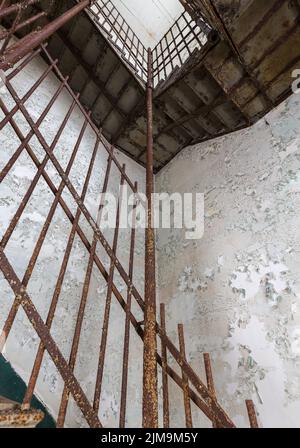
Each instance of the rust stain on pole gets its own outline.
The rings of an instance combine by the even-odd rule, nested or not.
[[[259,428],[257,417],[254,404],[252,400],[246,400],[246,404],[251,428]]]
[[[205,367],[206,374],[207,384],[208,389],[212,396],[216,399],[216,395],[213,377],[211,365],[210,355],[208,353],[204,353],[203,355]],[[219,427],[217,419],[213,419],[212,424],[214,429]]]
[[[182,377],[183,387],[182,387],[184,399],[185,418],[186,422],[186,428],[191,428],[193,427],[192,416],[190,399],[189,394],[189,384],[188,377],[184,370],[182,368]],[[179,343],[181,356],[186,360],[185,340],[184,337],[184,328],[182,324],[178,324],[178,329]]]
[[[145,236],[145,309],[144,318],[145,332],[144,337],[143,382],[143,427],[148,428],[158,428],[158,401],[157,378],[157,371],[156,352],[157,348],[156,331],[156,293],[155,270],[155,238],[152,220],[153,216],[153,210],[152,195],[154,191],[153,160],[153,88],[152,65],[152,53],[150,49],[148,51],[148,72],[147,95],[147,156],[146,179],[146,193],[148,206],[147,221],[147,226]]]

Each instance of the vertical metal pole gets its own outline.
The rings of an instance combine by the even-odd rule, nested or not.
[[[153,208],[152,195],[154,191],[153,158],[153,90],[152,63],[152,51],[148,48],[148,72],[147,95],[147,156],[146,179],[146,192],[148,208],[147,213],[147,226],[145,234],[145,300],[144,323],[144,347],[143,370],[143,427],[148,428],[158,428],[158,402],[157,373],[156,352],[157,348],[156,331],[156,293],[155,270],[155,238],[153,224],[152,220],[153,216]]]
[[[166,344],[164,338],[161,338],[161,348],[162,370],[162,375],[163,397],[163,418],[164,428],[170,428],[169,407],[168,379],[167,366],[167,349]],[[166,327],[165,308],[165,304],[160,304],[160,310],[161,328],[164,336],[166,334]]]
[[[193,426],[191,406],[189,392],[189,384],[188,377],[182,368],[182,386],[184,402],[185,416],[186,424],[186,428],[192,428]],[[186,361],[185,339],[184,338],[184,328],[182,324],[178,324],[178,331],[180,351],[182,358]]]
[[[122,378],[121,396],[120,407],[120,411],[119,428],[125,428],[126,408],[127,400],[128,378],[129,356],[130,330],[130,318],[132,298],[132,292],[130,286],[127,291],[127,301],[124,338],[123,355]],[[138,184],[136,181],[134,185],[135,202],[133,210],[132,218],[131,241],[130,246],[129,269],[129,276],[131,283],[133,280],[134,259],[135,243],[135,239],[136,233],[135,229],[136,223],[136,212],[137,202]]]
[[[207,352],[203,354],[205,369],[207,382],[207,386],[209,391],[214,398],[215,400],[216,398],[216,394],[213,377],[211,365],[210,356]],[[216,419],[215,418],[212,422],[213,428],[218,428],[218,423]]]
[[[249,418],[250,423],[250,427],[254,429],[255,428],[259,428],[257,417],[254,404],[252,400],[246,400],[246,404]]]

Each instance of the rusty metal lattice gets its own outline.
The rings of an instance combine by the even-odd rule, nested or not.
[[[189,14],[185,10],[182,14],[153,50],[153,70],[154,84],[156,85],[170,76],[176,68],[179,69],[194,52],[201,49],[207,41],[207,36],[212,29],[203,21],[199,21],[195,22]]]
[[[1,20],[12,15],[13,19],[12,25],[10,27],[4,34],[2,47],[0,51],[0,69],[4,70],[8,69],[47,39],[61,27],[91,4],[91,0],[82,0],[78,2],[78,4],[71,8],[59,17],[41,28],[39,28],[30,32],[17,42],[9,45],[12,37],[21,21],[23,12],[30,6],[41,2],[39,0],[24,0],[6,7],[6,2],[2,3],[0,11],[0,20]],[[34,16],[26,20],[33,20]],[[50,7],[52,4],[52,0],[49,5]]]
[[[197,23],[185,10],[156,46],[153,51],[153,78],[154,88],[160,82],[167,79],[170,74],[177,68],[180,68],[193,53],[195,50],[199,50],[204,46],[207,41],[207,37],[211,30],[210,26],[206,23],[203,17],[197,17]],[[88,10],[101,31],[108,40],[117,50],[121,56],[132,68],[137,76],[146,82],[148,73],[147,64],[147,50],[136,34],[132,30],[126,21],[114,6],[111,1],[97,0]]]
[[[96,0],[88,10],[100,30],[108,40],[117,50],[121,56],[131,67],[134,71],[136,75],[144,81],[147,81],[147,50],[143,44],[110,0],[106,1],[102,0]]]
[[[109,145],[91,119],[90,112],[85,110],[80,101],[79,95],[73,91],[58,67],[58,60],[53,60],[47,49],[47,44],[40,44],[61,26],[81,11],[89,2],[83,1],[40,30],[5,48],[2,55],[1,68],[6,70],[5,85],[7,96],[0,96],[0,107],[3,117],[0,122],[0,132],[10,128],[15,135],[16,147],[5,163],[0,174],[0,186],[4,185],[19,159],[26,154],[35,166],[35,173],[3,234],[0,244],[0,268],[14,295],[14,299],[0,335],[0,350],[2,354],[20,309],[24,311],[39,339],[39,343],[23,401],[22,410],[28,410],[35,391],[45,353],[50,356],[63,381],[63,390],[57,417],[57,427],[64,427],[71,396],[90,427],[102,427],[99,415],[103,390],[103,372],[110,353],[107,341],[109,331],[112,301],[116,300],[124,312],[124,335],[119,410],[119,427],[125,427],[128,408],[129,348],[131,326],[144,343],[144,390],[143,427],[158,427],[158,406],[162,406],[164,426],[170,426],[170,404],[169,381],[173,380],[180,389],[184,399],[183,411],[187,428],[192,426],[191,400],[211,422],[214,427],[234,427],[234,424],[217,400],[209,356],[204,356],[207,384],[202,381],[189,363],[186,354],[183,325],[179,326],[179,349],[167,335],[164,304],[160,308],[160,323],[156,322],[155,297],[155,261],[153,229],[149,226],[146,233],[145,301],[134,284],[133,269],[134,265],[136,234],[133,226],[130,236],[129,266],[125,268],[118,258],[120,197],[118,207],[112,245],[105,237],[100,226],[103,204],[100,199],[97,216],[92,216],[86,202],[91,177],[95,169],[95,161],[101,147],[106,152],[107,162],[101,189],[102,194],[106,192],[113,167],[118,174],[120,186],[126,184],[136,197],[135,209],[139,199],[138,185],[129,178],[125,165],[121,165],[116,156],[113,147]],[[93,269],[105,281],[107,288],[100,334],[99,353],[95,375],[93,401],[89,400],[75,370],[80,353],[79,347]],[[71,227],[46,317],[42,318],[29,292],[29,286],[56,211],[60,207]],[[64,355],[60,343],[55,340],[52,334],[52,326],[57,310],[75,238],[79,238],[88,256],[69,357]],[[22,278],[17,274],[18,269],[10,260],[6,250],[24,213],[40,182],[44,183],[52,198],[47,215],[39,234]],[[148,82],[147,95],[148,125],[147,189],[148,201],[153,188],[152,93],[153,89],[152,68],[152,52],[148,51]],[[83,116],[82,125],[65,168],[60,161],[58,151],[59,142],[76,108]],[[83,182],[81,193],[71,179],[70,174],[87,131],[92,132],[94,144],[91,150],[87,172],[82,174]],[[71,100],[64,116],[50,143],[42,126],[50,111],[63,93],[67,93]],[[47,67],[24,93],[13,84],[15,79],[40,54],[47,63]],[[29,108],[27,103],[44,81],[52,77],[59,83],[56,92],[52,94],[45,108],[39,112]],[[248,400],[247,405],[251,426],[258,426],[253,403]],[[158,399],[157,382],[158,366],[161,370],[163,395]],[[125,284],[126,294],[125,300],[115,281],[117,274]],[[105,266],[97,251],[100,246],[109,260],[109,267]],[[46,169],[50,162],[60,181],[55,181]],[[37,140],[43,154],[38,158],[32,141]],[[75,205],[75,214],[64,195],[67,190]],[[144,319],[141,323],[132,301],[143,315]],[[0,12],[5,15],[7,9],[2,1]],[[27,124],[27,129],[20,125],[20,115]],[[180,376],[171,365],[171,361],[181,372]],[[18,7],[13,11],[18,15]],[[137,218],[133,212],[133,222]]]

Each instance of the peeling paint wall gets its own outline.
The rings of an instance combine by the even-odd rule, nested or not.
[[[205,192],[205,234],[201,241],[185,241],[181,231],[160,231],[157,235],[159,288],[160,300],[166,304],[168,330],[177,342],[177,323],[182,322],[185,327],[188,357],[195,369],[202,371],[204,379],[202,352],[210,352],[218,398],[237,426],[249,426],[244,399],[253,398],[259,414],[259,424],[264,427],[300,427],[300,282],[299,277],[300,255],[300,95],[294,95],[254,126],[221,138],[185,149],[164,169],[156,176],[156,190],[166,192]],[[183,424],[181,416],[183,412],[182,401],[172,406],[173,425]],[[201,419],[194,409],[195,424],[209,425],[206,419]]]
[[[72,225],[59,205],[56,211],[27,290],[42,318],[46,318]],[[106,283],[95,266],[94,267],[79,348],[75,374],[91,402],[93,398],[106,293]],[[51,331],[53,337],[65,358],[69,357],[88,259],[88,253],[78,236],[76,236]],[[18,276],[22,278],[29,262],[30,257],[54,198],[45,181],[41,178],[6,248],[6,253]],[[121,385],[121,376],[125,314],[113,296],[107,346],[107,362],[104,372],[103,391],[99,415],[104,426],[118,426]],[[0,237],[1,239],[37,171],[27,153],[24,149],[15,165],[0,186]],[[19,310],[5,348],[4,355],[24,381],[28,382],[39,343],[39,339],[23,311]],[[127,426],[135,426],[141,417],[142,369],[142,344],[135,332],[131,331],[128,396],[129,404]],[[46,403],[53,416],[57,416],[63,387],[63,383],[50,358],[45,354],[36,389],[37,396]],[[65,169],[83,124],[83,116],[79,109],[75,108],[55,150],[55,155]],[[69,177],[79,193],[81,193],[95,142],[94,132],[87,128]],[[95,163],[85,203],[92,215],[96,219],[108,156],[104,148],[100,147]],[[48,143],[52,141],[72,102],[70,95],[64,91],[50,111],[40,128]],[[58,87],[58,80],[51,74],[24,105],[37,120]],[[22,97],[48,67],[41,59],[36,58],[13,80],[13,86]],[[11,126],[7,125],[1,130],[0,137],[1,155],[1,170],[20,144]],[[134,282],[142,295],[143,289],[144,231],[138,229],[136,239]],[[14,298],[11,290],[1,273],[0,280],[0,327],[2,328]],[[144,169],[121,153],[116,153],[119,161],[126,164],[126,171],[132,181],[138,181],[140,191],[143,191],[145,182]],[[128,273],[130,242],[130,229],[120,231],[117,255]],[[79,410],[71,398],[67,418],[67,425],[74,427],[86,426]],[[113,167],[107,191],[118,192],[120,173]],[[61,180],[53,165],[49,161],[45,169],[57,188]],[[46,154],[34,137],[29,142],[40,162]],[[19,111],[14,117],[25,135],[30,131],[29,126]],[[62,197],[75,215],[77,206],[66,188]],[[116,272],[115,282],[126,301],[128,291],[120,277]],[[98,245],[96,253],[109,271],[109,258]],[[93,234],[85,219],[81,218],[80,224],[91,243]],[[9,110],[15,105],[7,92],[2,97]],[[113,231],[105,232],[106,237],[112,245]],[[134,307],[137,318],[141,317]]]

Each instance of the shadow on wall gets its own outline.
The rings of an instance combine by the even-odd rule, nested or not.
[[[21,379],[2,355],[0,355],[0,395],[11,400],[21,403],[25,394],[26,390],[26,385],[22,379]],[[32,403],[32,407],[44,411],[45,417],[42,422],[37,425],[37,428],[55,428],[56,426],[54,421],[52,417],[43,405],[37,398],[33,397]]]

